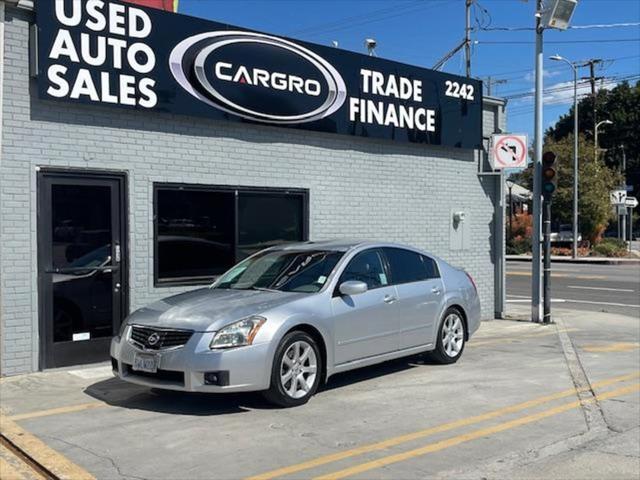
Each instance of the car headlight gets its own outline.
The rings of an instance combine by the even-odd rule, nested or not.
[[[223,327],[216,333],[210,345],[211,349],[220,349],[251,345],[259,329],[266,321],[265,317],[255,316],[251,316]]]
[[[119,331],[118,336],[120,337],[124,337],[128,324],[127,320],[124,320],[121,325]]]

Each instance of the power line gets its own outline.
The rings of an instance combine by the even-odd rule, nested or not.
[[[392,8],[381,9],[370,14],[350,17],[334,22],[333,26],[320,25],[302,30],[289,33],[288,35],[298,35],[302,34],[307,37],[312,37],[324,34],[352,28],[380,21],[385,21],[389,19],[398,17],[439,6],[453,0],[436,0],[431,2],[422,1],[417,4],[404,6],[404,8],[396,6]]]
[[[606,28],[616,28],[625,27],[640,26],[640,22],[629,22],[625,23],[601,24],[587,25],[583,25],[569,26],[568,29],[583,29]],[[535,27],[478,27],[483,31],[530,31],[535,30]]]
[[[635,73],[633,74],[623,75],[615,77],[609,77],[604,79],[600,85],[609,84],[616,82],[628,81],[640,78],[640,74]],[[510,100],[526,98],[529,97],[534,96],[534,92],[530,91],[515,93],[503,92],[503,98]],[[542,90],[544,94],[555,93],[566,91],[573,90],[573,82],[567,82],[567,84],[559,87],[553,87]],[[591,83],[589,79],[578,82],[578,86],[583,86]]]
[[[534,73],[532,68],[525,69],[506,71],[494,73],[490,73],[479,75],[479,77],[488,77],[490,74],[492,78],[502,78],[506,75],[510,75],[518,73]],[[615,61],[634,59],[640,58],[640,55],[629,55],[620,57],[608,58],[603,59],[603,62],[617,62]],[[545,72],[565,70],[567,66],[561,65],[557,65],[551,67],[545,68]],[[520,78],[520,76],[514,76],[510,77],[506,77],[505,80],[514,80]],[[585,62],[583,61],[577,61],[578,64]]]
[[[640,37],[636,38],[609,39],[605,39],[573,40],[555,41],[545,41],[545,44],[568,44],[591,43],[613,43],[636,42],[640,42]],[[536,42],[530,41],[489,41],[479,40],[475,43],[486,45],[502,45],[507,44],[511,45],[516,44],[533,44]]]

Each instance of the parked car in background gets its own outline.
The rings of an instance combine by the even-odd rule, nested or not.
[[[573,226],[570,224],[560,224],[558,232],[552,232],[550,236],[550,240],[552,243],[569,242],[573,242]],[[582,241],[582,235],[578,233],[578,242]]]
[[[441,364],[455,363],[461,356],[466,342],[480,325],[480,303],[475,284],[468,274],[425,252],[404,245],[364,242],[331,241],[290,244],[263,250],[234,266],[211,286],[161,300],[131,314],[110,346],[114,372],[125,381],[164,389],[208,392],[263,391],[269,400],[281,407],[304,404],[316,391],[320,383],[337,373],[425,351]]]

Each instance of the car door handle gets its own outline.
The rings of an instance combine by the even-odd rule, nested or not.
[[[384,298],[384,302],[388,304],[390,304],[394,303],[397,299],[397,298],[391,295],[386,295]]]
[[[431,292],[437,295],[439,295],[441,292],[440,288],[436,287],[433,287],[431,290]]]

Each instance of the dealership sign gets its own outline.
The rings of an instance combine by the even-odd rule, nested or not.
[[[478,81],[346,51],[246,30],[200,19],[114,1],[89,0],[82,2],[71,0],[37,2],[38,50],[38,87],[40,97],[46,99],[116,106],[135,109],[283,126],[302,129],[464,148],[480,148],[482,139],[482,84]]]

